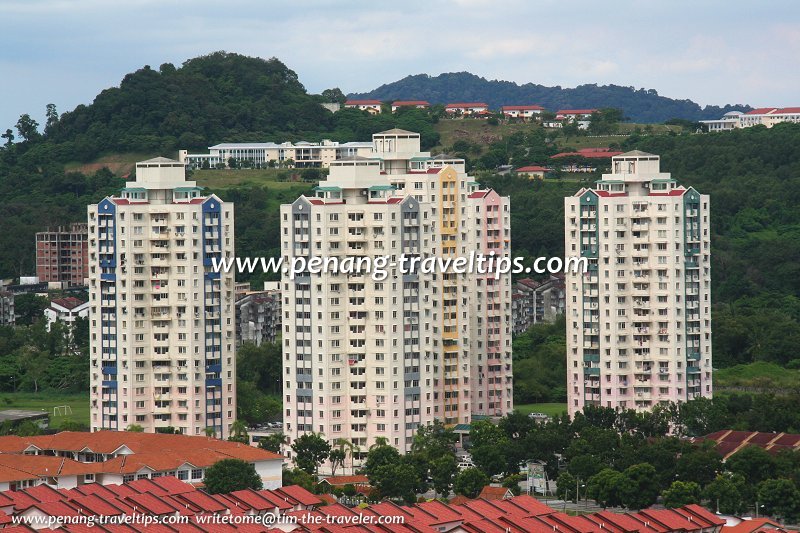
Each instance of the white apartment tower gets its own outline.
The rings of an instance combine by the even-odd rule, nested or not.
[[[569,414],[573,415],[588,405],[627,409],[647,410],[660,403],[686,401],[693,398],[712,395],[712,365],[710,297],[709,197],[679,185],[668,173],[661,173],[659,156],[633,150],[612,158],[612,174],[604,174],[593,189],[584,188],[565,200],[566,253],[588,258],[589,268],[585,274],[567,274],[567,381]]]
[[[284,430],[291,441],[306,432],[322,432],[328,440],[347,439],[365,452],[381,436],[402,451],[408,450],[417,427],[439,420],[450,425],[469,423],[473,414],[500,416],[512,410],[510,276],[424,272],[405,272],[398,266],[387,265],[387,279],[378,280],[369,275],[322,273],[283,278],[284,406]],[[509,200],[490,190],[482,190],[464,171],[464,161],[420,152],[420,134],[399,130],[391,130],[373,135],[373,155],[330,162],[330,176],[316,188],[314,197],[302,197],[281,208],[283,251],[285,261],[295,257],[382,257],[448,257],[467,256],[472,252],[506,256],[510,253]]]
[[[213,434],[224,439],[236,415],[234,288],[233,273],[215,273],[212,269],[212,258],[232,257],[234,246],[234,207],[213,195],[204,195],[195,182],[186,181],[184,164],[165,158],[156,158],[136,164],[136,181],[128,183],[121,193],[88,207],[91,374],[91,430],[123,430],[134,423],[151,432],[170,427],[189,435]]]

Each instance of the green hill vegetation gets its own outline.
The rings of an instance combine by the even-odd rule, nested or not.
[[[15,126],[1,134],[6,143],[0,150],[0,196],[4,201],[3,229],[0,233],[0,279],[34,272],[34,233],[47,226],[85,219],[87,205],[117,191],[125,183],[121,177],[133,171],[133,162],[160,155],[175,157],[177,149],[202,149],[220,142],[320,140],[326,138],[343,142],[369,139],[373,133],[397,127],[420,132],[423,146],[429,148],[437,144],[440,136],[432,129],[436,118],[421,110],[409,109],[397,114],[373,115],[349,108],[332,114],[319,104],[343,97],[338,89],[325,91],[325,96],[308,94],[294,72],[275,58],[267,60],[222,52],[187,60],[180,68],[166,62],[156,70],[147,66],[125,76],[119,86],[103,90],[92,102],[60,115],[52,104],[47,107],[47,122],[42,129],[29,115],[23,115]],[[212,188],[229,188],[230,183],[221,183],[216,175],[201,178]],[[241,178],[241,186],[252,184],[259,185],[259,179]],[[276,182],[267,184],[271,189],[293,188]]]
[[[457,72],[431,76],[424,74],[412,75],[391,83],[383,85],[369,92],[349,95],[354,98],[372,98],[384,101],[402,99],[426,100],[433,104],[443,104],[457,102],[485,102],[493,109],[498,109],[503,105],[538,104],[551,111],[563,109],[612,107],[622,109],[627,117],[636,122],[659,123],[674,118],[697,120],[718,118],[730,110],[750,110],[749,106],[740,105],[712,106],[701,107],[691,100],[679,100],[660,96],[655,90],[611,85],[586,84],[574,88],[550,87],[532,83],[520,85],[510,81],[489,80],[467,72]]]

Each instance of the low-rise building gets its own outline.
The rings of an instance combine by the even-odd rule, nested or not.
[[[729,131],[735,129],[750,127],[758,125],[763,125],[768,128],[772,127],[776,124],[785,122],[796,123],[800,123],[800,107],[790,107],[782,108],[769,107],[753,109],[747,112],[733,111],[726,113],[721,119],[700,121],[706,127],[709,132]]]
[[[273,343],[277,341],[281,330],[281,292],[277,290],[266,290],[247,294],[236,301],[236,336],[237,346],[248,342],[257,345],[264,343]]]
[[[366,111],[372,114],[377,114],[381,113],[382,106],[382,102],[380,100],[370,99],[366,99],[362,100],[346,100],[344,107],[347,108],[352,108],[361,110]]]
[[[55,488],[73,488],[92,483],[103,485],[118,484],[137,480],[173,476],[188,483],[201,483],[206,469],[220,460],[234,458],[253,464],[266,489],[281,487],[283,456],[244,444],[209,437],[121,431],[99,431],[94,433],[82,432],[61,432],[56,434],[28,437],[8,436],[0,437],[0,490],[15,490],[45,484]]]
[[[87,301],[85,302],[75,297],[69,297],[52,299],[48,307],[44,309],[44,315],[47,322],[47,326],[48,332],[53,322],[60,321],[70,328],[72,328],[77,318],[88,318],[91,304]]]
[[[533,165],[517,168],[516,171],[517,175],[526,177],[529,179],[543,179],[545,175],[549,170],[548,168],[540,166]]]
[[[501,111],[506,117],[513,118],[531,119],[540,116],[544,109],[543,107],[536,105],[506,105],[501,107]]]
[[[371,152],[371,142],[351,142],[341,143],[325,139],[318,143],[304,141],[277,143],[270,142],[260,143],[222,143],[209,147],[209,154],[191,154],[186,150],[179,150],[178,160],[191,169],[229,167],[233,161],[237,165],[258,168],[287,166],[297,168],[327,168],[332,161],[355,156],[368,156]]]
[[[399,100],[393,102],[391,107],[392,113],[394,113],[401,108],[409,108],[424,109],[428,109],[430,106],[429,102],[421,100]]]
[[[450,115],[469,116],[481,116],[490,114],[488,104],[481,102],[469,102],[467,103],[450,103],[445,106],[445,112]]]
[[[597,109],[562,109],[557,111],[555,116],[556,120],[590,120],[593,113],[597,112]]]

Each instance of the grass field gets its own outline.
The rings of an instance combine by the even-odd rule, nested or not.
[[[524,414],[528,414],[534,412],[543,413],[552,417],[561,415],[567,411],[567,403],[539,403],[537,404],[516,405],[514,410],[517,410]]]
[[[50,427],[58,429],[64,420],[70,420],[89,425],[89,399],[88,394],[46,394],[24,393],[1,393],[0,398],[0,409],[22,409],[47,411],[50,416]],[[72,409],[72,415],[53,416],[53,408],[66,405]]]
[[[751,364],[737,365],[733,367],[715,370],[714,375],[714,388],[750,388],[783,390],[800,388],[800,370],[787,369],[773,363],[761,362],[756,362]]]
[[[77,171],[86,174],[92,174],[106,166],[115,175],[121,177],[133,171],[136,162],[143,161],[157,156],[157,154],[131,153],[123,153],[121,154],[111,154],[102,156],[90,163],[86,163],[72,162],[65,164],[65,170],[70,171]],[[175,157],[173,155],[168,157]]]
[[[310,183],[305,183],[301,181],[279,181],[278,174],[287,174],[292,171],[275,169],[222,169],[218,170],[196,170],[192,172],[191,180],[197,181],[198,185],[214,189],[223,189],[242,186],[257,186],[266,187],[273,190],[290,190],[297,189],[301,193],[317,185]]]
[[[442,119],[434,127],[441,137],[439,146],[434,147],[434,151],[448,150],[456,140],[465,140],[484,147],[516,132],[533,130],[541,126],[530,123],[514,123],[508,124],[502,123],[495,126],[489,125],[486,120],[472,119]],[[629,134],[638,129],[641,133],[664,134],[670,131],[680,132],[682,127],[659,124],[649,124],[621,123],[619,127],[620,135],[597,137],[582,136],[566,137],[560,136],[555,139],[556,146],[574,148],[607,147],[612,144],[623,142]]]

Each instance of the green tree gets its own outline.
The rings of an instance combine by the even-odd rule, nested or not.
[[[775,477],[775,460],[767,451],[760,447],[756,446],[747,446],[734,454],[726,460],[726,466],[729,471],[733,473],[738,473],[752,485],[757,485],[762,481]]]
[[[577,482],[576,478],[567,471],[564,471],[559,474],[556,484],[557,484],[556,494],[559,499],[572,501],[577,503],[577,499],[578,495],[576,490]]]
[[[609,468],[602,470],[590,478],[586,485],[586,496],[594,500],[604,508],[622,505],[624,497],[631,492],[630,486],[631,482],[624,474]]]
[[[380,466],[374,474],[375,485],[383,498],[402,498],[408,504],[416,502],[416,494],[415,490],[419,482],[416,470],[411,464],[400,463]],[[370,480],[372,484],[372,478]]]
[[[652,465],[645,463],[641,463],[628,468],[622,473],[627,481],[626,486],[622,496],[624,505],[631,509],[641,509],[649,507],[656,502],[659,494],[659,489],[656,470]]]
[[[313,491],[316,484],[315,478],[300,468],[288,469],[284,468],[282,472],[282,485],[285,486],[297,485],[302,487],[309,491]]]
[[[321,95],[325,102],[334,103],[338,103],[343,105],[346,102],[347,98],[343,92],[337,87],[336,88],[328,89],[322,91]]]
[[[31,293],[27,293],[15,297],[15,312],[17,316],[16,325],[29,325],[43,319],[43,315],[44,309],[48,307],[49,303],[47,298]]]
[[[444,497],[448,495],[453,482],[454,477],[458,471],[455,458],[447,455],[444,455],[433,460],[430,464],[430,474],[431,482],[436,493]]]
[[[131,424],[126,427],[125,431],[131,432],[135,432],[139,433],[144,432],[144,430],[143,426],[136,424]]]
[[[506,457],[501,447],[489,444],[471,448],[471,455],[475,465],[489,476],[493,476],[502,473],[506,467]]]
[[[758,484],[757,491],[757,501],[764,506],[764,514],[781,518],[787,521],[794,521],[800,514],[800,493],[794,483],[788,479],[768,479]]]
[[[231,433],[228,439],[229,441],[238,442],[244,444],[250,444],[250,438],[247,429],[247,425],[241,420],[236,419],[231,425],[230,429]]]
[[[718,452],[711,446],[705,445],[682,454],[678,459],[676,465],[676,472],[679,479],[683,481],[692,481],[701,486],[705,486],[712,482],[716,477],[718,472],[723,471],[722,459]]]
[[[29,114],[22,114],[18,120],[15,126],[21,138],[25,141],[32,141],[37,140],[40,136],[38,129],[39,123],[31,118]]]
[[[45,133],[49,133],[53,128],[57,124],[59,117],[55,104],[50,103],[46,105],[46,116]]]
[[[424,426],[420,426],[417,430],[412,441],[411,453],[416,454],[420,454],[430,461],[436,458],[454,454],[455,444],[459,439],[452,428],[448,428],[439,420],[434,420],[433,422]]]
[[[238,459],[224,459],[215,463],[206,469],[203,481],[205,487],[205,491],[211,494],[225,494],[239,490],[250,489],[257,490],[261,490],[263,486],[262,481],[255,469],[254,465]]]
[[[478,468],[467,468],[456,474],[453,485],[453,491],[468,498],[474,498],[478,496],[484,487],[490,483],[489,477]]]
[[[331,450],[329,455],[329,459],[331,463],[331,475],[335,475],[338,468],[343,466],[347,456],[345,450],[336,448]]]
[[[0,134],[0,138],[6,139],[5,148],[9,148],[13,146],[13,142],[15,137],[12,130],[11,129],[7,129],[1,136]]]
[[[701,495],[701,487],[696,483],[691,481],[687,482],[679,481],[675,481],[662,494],[664,501],[664,505],[668,508],[675,508],[687,505],[700,503]]]
[[[402,458],[396,448],[385,444],[380,444],[370,448],[362,469],[365,475],[367,475],[372,485],[375,486],[375,477],[380,469],[385,466],[393,466],[402,463]]]
[[[710,502],[711,506],[716,508],[719,512],[724,514],[739,515],[745,508],[743,496],[745,490],[746,480],[739,474],[724,473],[717,476],[703,491],[703,497]]]
[[[287,443],[287,436],[281,431],[272,433],[260,438],[258,442],[260,448],[276,453],[281,454],[282,446]]]
[[[316,475],[319,465],[327,459],[330,453],[331,449],[330,445],[321,434],[313,433],[306,433],[295,439],[291,447],[293,448],[295,462],[299,468],[312,475]]]

